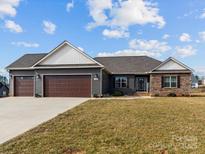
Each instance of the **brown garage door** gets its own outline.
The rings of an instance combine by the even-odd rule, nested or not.
[[[32,76],[23,76],[19,77],[15,77],[14,80],[14,96],[33,96],[34,94],[33,89],[34,91],[34,81]]]
[[[91,95],[91,77],[86,75],[80,75],[78,76],[74,75],[68,76],[64,75],[66,76],[44,76],[44,96],[47,97],[90,97]]]

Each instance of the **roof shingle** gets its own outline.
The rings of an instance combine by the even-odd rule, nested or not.
[[[151,70],[155,68],[162,63],[162,62],[147,56],[120,56],[118,57],[98,57],[94,58],[95,60],[103,65],[104,65],[106,70],[113,74],[144,74],[151,71]],[[14,68],[27,68],[31,67],[40,60],[48,54],[46,53],[42,53],[38,54],[25,54],[25,55],[21,57],[13,63],[8,66],[7,65],[7,69]]]
[[[21,57],[17,60],[8,66],[6,67],[9,68],[24,68],[31,67],[40,60],[48,54],[44,53],[41,53],[39,54],[25,54],[25,55]]]
[[[120,56],[118,57],[99,57],[93,58],[97,61],[103,65],[104,65],[106,70],[113,74],[144,74],[149,72],[153,69],[155,68],[163,62],[160,61],[147,56]]]

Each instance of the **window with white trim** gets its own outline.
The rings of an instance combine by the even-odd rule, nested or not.
[[[127,88],[127,77],[115,77],[115,88]]]
[[[177,88],[177,84],[178,80],[177,82],[177,76],[164,76],[163,79],[163,87],[166,88]]]

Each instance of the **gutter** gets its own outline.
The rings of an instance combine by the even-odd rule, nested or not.
[[[24,68],[26,67],[18,68],[7,68],[7,70],[32,70],[47,69],[67,69],[72,68],[70,69],[75,68],[103,68],[103,66],[74,66],[72,67],[30,67]]]

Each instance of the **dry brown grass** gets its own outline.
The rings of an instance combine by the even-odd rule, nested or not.
[[[143,153],[190,153],[205,154],[205,98],[190,98],[179,98],[158,98],[150,99],[128,100],[95,100],[89,101],[71,110],[66,112],[51,120],[0,146],[0,153],[5,154],[45,154],[50,153],[56,154],[66,153],[71,154],[100,153],[120,154]]]
[[[191,96],[194,97],[205,97],[205,86],[199,86],[201,87],[192,89],[192,91]]]

